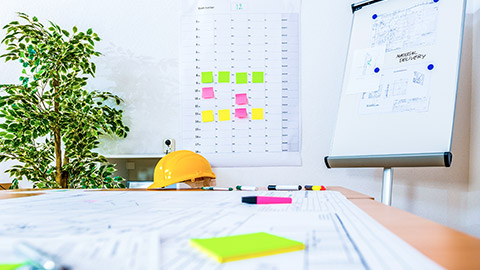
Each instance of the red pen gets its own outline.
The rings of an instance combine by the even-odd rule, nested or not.
[[[242,197],[242,203],[255,204],[288,204],[292,203],[292,198],[290,197],[276,197],[258,196],[245,196],[247,197]]]

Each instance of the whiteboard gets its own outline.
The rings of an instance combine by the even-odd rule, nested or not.
[[[361,7],[354,12],[351,34],[337,119],[331,151],[331,156],[362,156],[449,152],[451,145],[461,50],[465,7],[465,0],[386,0],[360,3]]]

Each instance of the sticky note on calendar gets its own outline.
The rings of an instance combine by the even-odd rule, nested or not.
[[[253,72],[252,75],[252,82],[255,83],[264,83],[264,72]]]
[[[202,88],[202,98],[207,99],[215,98],[214,97],[214,91],[213,87],[206,87]]]
[[[305,245],[303,243],[278,236],[262,232],[258,233],[255,233],[231,236],[200,239],[191,239],[190,244],[213,258],[221,263],[271,255],[282,253],[291,252],[305,249]]]
[[[202,122],[213,122],[214,120],[214,115],[213,110],[208,110],[206,111],[202,111]]]
[[[264,118],[264,112],[263,108],[253,108],[252,111],[252,120],[263,120]]]
[[[230,111],[229,109],[225,109],[223,110],[219,110],[218,113],[219,117],[219,121],[229,121],[230,119]]]
[[[235,110],[235,117],[241,119],[248,118],[248,114],[246,108],[238,108],[236,109]]]
[[[222,71],[218,72],[218,82],[221,83],[229,83],[230,81],[230,72],[226,71]]]
[[[202,72],[201,75],[201,79],[202,83],[213,83],[213,72]]]
[[[248,82],[248,73],[244,72],[246,73],[236,73],[236,84],[247,84]]]
[[[235,103],[238,105],[243,105],[248,104],[248,100],[247,95],[246,93],[241,93],[243,94],[236,94],[235,97]]]

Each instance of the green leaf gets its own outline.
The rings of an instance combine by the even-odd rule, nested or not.
[[[34,16],[32,19],[34,22],[38,22],[38,18]]]
[[[77,34],[78,30],[75,25],[72,29],[75,34],[71,39],[65,39],[71,34],[50,21],[49,32],[41,23],[33,23],[25,13],[18,13],[19,17],[30,21],[23,25],[13,23],[7,26],[7,36],[2,40],[4,44],[10,43],[5,54],[0,57],[8,61],[20,59],[21,69],[20,85],[0,85],[3,94],[0,98],[0,134],[0,163],[4,160],[8,154],[19,156],[20,165],[9,170],[10,175],[16,179],[24,178],[33,182],[36,187],[43,188],[59,187],[55,181],[55,146],[52,133],[59,128],[65,155],[68,159],[61,168],[62,172],[67,174],[69,181],[68,186],[74,188],[122,187],[122,178],[113,177],[114,167],[104,157],[92,151],[99,145],[99,138],[102,134],[124,136],[128,130],[122,122],[123,111],[108,106],[114,102],[118,104],[122,100],[108,92],[87,91],[84,87],[89,79],[96,71],[96,65],[89,60],[92,55],[99,56],[101,53],[95,51],[95,41],[99,41],[98,35],[90,28],[86,32],[88,36],[81,32]],[[101,101],[97,107],[96,101],[106,100],[104,105]],[[56,104],[58,111],[52,111]]]
[[[70,33],[68,31],[64,30],[62,30],[62,33],[67,37],[69,37]]]

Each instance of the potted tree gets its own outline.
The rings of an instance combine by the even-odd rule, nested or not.
[[[6,53],[0,56],[6,61],[16,61],[23,67],[19,85],[0,84],[0,161],[15,160],[19,163],[6,171],[12,178],[12,188],[18,187],[18,180],[25,179],[32,181],[35,188],[108,188],[123,187],[122,177],[112,177],[115,169],[113,164],[109,164],[105,157],[93,151],[99,144],[99,138],[103,135],[114,135],[125,138],[129,130],[122,120],[123,112],[118,106],[123,102],[119,97],[109,92],[89,91],[85,89],[88,78],[94,76],[96,67],[90,58],[102,55],[93,49],[96,42],[101,40],[90,28],[85,32],[78,31],[76,26],[69,32],[51,21],[47,28],[35,18],[22,13],[17,13],[22,22],[12,21],[3,28],[7,32],[0,44],[6,45]]]

